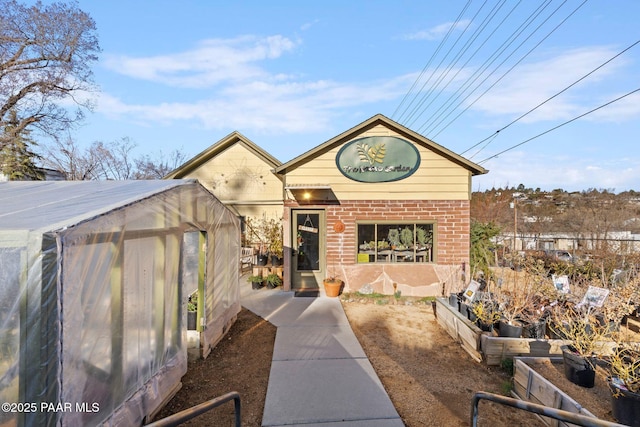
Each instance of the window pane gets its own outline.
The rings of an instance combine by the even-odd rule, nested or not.
[[[423,262],[433,262],[433,224],[427,223],[384,223],[380,224],[358,224],[357,228],[358,252],[357,263],[375,262],[383,263],[398,262],[406,263]]]

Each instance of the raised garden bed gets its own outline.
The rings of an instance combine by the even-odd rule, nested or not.
[[[561,346],[568,343],[566,340],[550,339],[516,338],[499,337],[495,332],[483,332],[477,326],[454,307],[449,304],[449,300],[441,297],[436,299],[436,310],[439,324],[453,338],[478,362],[482,361],[491,366],[499,366],[504,359],[511,359],[515,357],[558,357],[562,355]],[[612,342],[603,344],[604,348],[612,348],[616,345]]]
[[[599,367],[597,368],[594,388],[584,388],[572,383],[564,377],[563,371],[562,358],[553,357],[549,358],[515,357],[514,361],[513,394],[522,400],[597,418],[608,421],[616,422],[611,413],[611,395],[606,383],[607,371]],[[552,419],[541,417],[544,422],[552,426],[565,426],[566,424]]]
[[[436,310],[437,320],[441,327],[455,340],[460,343],[463,349],[469,353],[472,358],[478,362],[482,362],[482,354],[480,351],[480,339],[482,332],[476,325],[458,311],[456,307],[449,305],[448,299],[442,298],[436,298]]]

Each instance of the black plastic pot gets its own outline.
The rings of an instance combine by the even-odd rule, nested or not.
[[[468,304],[461,302],[460,301],[459,310],[463,317],[467,318],[468,320],[469,316],[469,313],[470,307]]]
[[[449,297],[449,305],[458,309],[458,297],[456,293],[451,293]]]
[[[520,338],[522,334],[522,325],[512,325],[504,321],[500,321],[499,323],[498,336],[505,337]]]
[[[197,312],[193,311],[187,311],[187,329],[190,330],[197,330]]]
[[[476,324],[483,332],[492,332],[494,328],[494,325],[492,324],[487,324],[477,319]]]
[[[612,408],[612,413],[614,417],[619,423],[635,427],[640,427],[640,394],[631,392],[618,387],[609,380],[608,384],[612,394],[611,400]]]
[[[261,289],[263,287],[263,283],[261,282],[252,282],[252,289],[254,290]]]
[[[523,324],[522,333],[522,337],[525,338],[544,339],[546,332],[546,320],[540,320],[539,321],[532,323]]]
[[[266,255],[262,254],[258,254],[257,257],[257,265],[260,266],[266,266],[268,261],[268,259]]]
[[[283,263],[283,258],[277,257],[279,256],[272,255],[271,258],[271,262],[272,266],[281,266]]]
[[[595,363],[588,358],[575,352],[573,347],[569,346],[562,346],[563,363],[565,376],[571,382],[585,388],[593,388],[595,383]]]

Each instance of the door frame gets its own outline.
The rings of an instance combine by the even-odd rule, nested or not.
[[[294,290],[306,288],[321,288],[322,281],[325,277],[326,265],[326,210],[323,208],[291,208],[290,242],[289,243],[292,250],[291,262],[289,270],[291,281],[291,289]],[[302,215],[311,214],[318,214],[318,223],[313,226],[318,228],[318,270],[298,270],[298,257],[299,246],[297,238],[298,232],[298,226],[304,224],[299,224],[298,219],[298,214]]]

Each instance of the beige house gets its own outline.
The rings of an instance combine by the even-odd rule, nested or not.
[[[485,169],[382,115],[377,115],[282,165],[238,133],[234,133],[194,158],[168,177],[197,178],[240,215],[256,215],[262,212],[283,217],[284,223],[284,290],[319,289],[325,277],[334,276],[344,280],[346,292],[366,288],[388,294],[399,291],[404,295],[427,296],[462,288],[468,272],[470,242],[470,203],[473,176],[488,173]],[[263,186],[230,184],[224,179],[238,167],[230,169],[226,157],[243,161],[242,183],[259,176]],[[269,174],[264,173],[270,168],[274,171]]]
[[[262,149],[250,140],[238,132],[233,132],[194,157],[167,175],[164,179],[178,179],[191,178],[198,179],[203,186],[208,189],[229,208],[241,217],[251,217],[260,218],[264,216],[279,218],[282,214],[283,198],[282,179],[273,173],[274,168],[280,166],[281,162]]]

